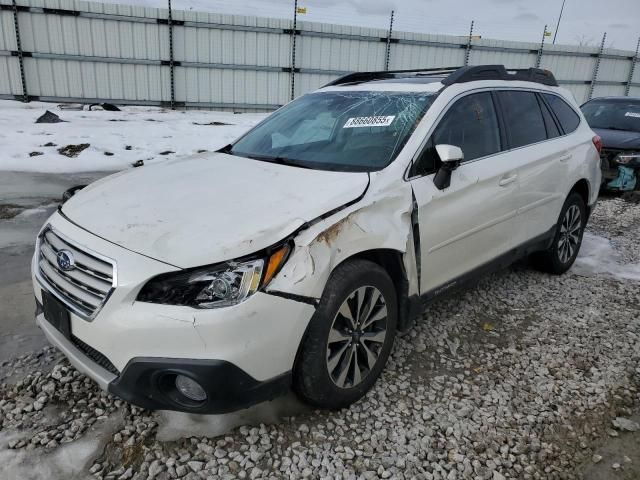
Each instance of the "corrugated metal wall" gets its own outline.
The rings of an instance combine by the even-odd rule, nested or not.
[[[124,103],[244,110],[271,110],[289,101],[293,92],[296,96],[314,89],[348,71],[383,70],[387,61],[387,30],[308,22],[298,22],[295,43],[295,65],[292,64],[292,20],[276,19],[173,10],[170,30],[169,10],[71,0],[18,0],[17,15],[23,55],[24,79],[29,97],[55,101],[110,101]],[[469,64],[503,64],[510,68],[535,67],[539,54],[540,44],[491,40],[473,40],[469,46],[466,37],[393,32],[388,59],[390,70],[464,65],[467,54]],[[545,45],[539,66],[552,70],[560,82],[574,94],[578,102],[586,101],[590,96],[624,95],[629,86],[629,95],[640,96],[640,68],[637,64],[629,85],[634,52],[584,47]],[[11,0],[0,0],[0,98],[22,97],[23,91]]]

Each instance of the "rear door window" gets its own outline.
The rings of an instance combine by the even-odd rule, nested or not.
[[[556,95],[548,94],[543,94],[543,96],[555,114],[565,134],[569,134],[577,129],[580,122],[580,118],[578,115],[563,99]]]
[[[510,148],[516,148],[536,143],[547,139],[547,133],[543,116],[539,103],[534,92],[504,90],[498,93],[508,134]]]

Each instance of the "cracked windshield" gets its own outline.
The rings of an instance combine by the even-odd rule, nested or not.
[[[350,171],[373,171],[382,169],[392,162],[399,153],[418,123],[435,98],[433,94],[397,92],[327,92],[306,95],[289,104],[271,116],[267,120],[238,141],[229,152],[235,155],[316,169]]]

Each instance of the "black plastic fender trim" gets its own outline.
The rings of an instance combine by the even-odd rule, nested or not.
[[[319,299],[311,297],[295,294],[274,290],[266,290],[262,293],[264,293],[284,298],[290,300],[299,302],[311,305],[316,309],[319,303]]]

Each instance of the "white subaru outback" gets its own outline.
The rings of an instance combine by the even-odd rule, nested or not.
[[[89,185],[61,206],[40,231],[32,266],[38,323],[50,341],[66,354],[70,362],[108,391],[141,407],[202,413],[227,412],[273,398],[291,388],[306,402],[324,408],[342,408],[363,396],[381,374],[397,333],[406,331],[433,298],[528,255],[535,266],[553,274],[563,274],[574,263],[600,184],[599,143],[569,93],[559,87],[551,72],[534,69],[508,71],[502,66],[476,66],[453,69],[353,73],[289,103],[223,150],[122,172]]]

